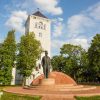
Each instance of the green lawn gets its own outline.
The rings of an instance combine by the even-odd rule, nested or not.
[[[23,95],[15,94],[4,92],[3,93],[3,94],[0,99],[1,100],[40,100],[41,97],[39,96],[35,96]],[[5,88],[9,86],[0,86],[0,91],[1,91]]]
[[[23,95],[14,94],[5,92],[3,92],[3,95],[2,95],[0,100],[40,100],[41,97],[37,96],[33,96]]]
[[[76,100],[100,100],[100,96],[93,96],[89,97],[76,97],[75,96]]]
[[[1,92],[4,88],[4,86],[0,86],[0,90]]]

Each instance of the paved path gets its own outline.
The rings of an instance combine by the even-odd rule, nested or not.
[[[24,94],[31,95],[35,95],[42,96],[42,99],[40,100],[75,100],[74,97],[75,96],[87,96],[100,95],[100,86],[93,88],[93,86],[82,86],[84,87],[80,86],[79,87],[77,86],[75,87],[74,86],[70,87],[72,86],[68,86],[69,87],[68,89],[70,90],[67,90],[67,86],[66,86],[64,87],[64,85],[62,86],[56,86],[56,88],[52,86],[47,86],[49,87],[44,86],[38,87],[39,86],[29,88],[15,87],[9,87],[5,89],[5,91],[13,93]],[[60,90],[63,89],[63,86],[65,89],[64,90]],[[87,90],[83,88],[88,88]],[[74,88],[73,88],[71,87],[74,87]]]

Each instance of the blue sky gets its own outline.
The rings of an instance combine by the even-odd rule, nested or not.
[[[16,41],[19,41],[20,37],[20,36],[24,34],[24,24],[26,19],[28,15],[34,13],[38,7],[40,10],[45,15],[52,20],[51,37],[52,56],[58,54],[60,49],[59,48],[65,43],[70,43],[76,45],[80,45],[85,49],[87,50],[94,35],[95,37],[96,33],[100,33],[100,0],[0,0],[0,42],[4,42],[3,41],[6,36],[8,31],[12,29],[15,29],[16,31]]]

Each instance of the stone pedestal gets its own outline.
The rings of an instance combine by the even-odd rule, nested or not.
[[[41,85],[55,85],[55,79],[51,78],[47,78],[49,79],[44,79],[41,81]]]

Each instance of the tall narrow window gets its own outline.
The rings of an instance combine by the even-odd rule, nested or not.
[[[42,37],[42,33],[39,33],[39,37]]]
[[[43,22],[39,22],[40,29],[43,29]]]
[[[35,28],[37,28],[37,23],[35,23]]]
[[[46,25],[44,23],[44,30],[46,30]]]

